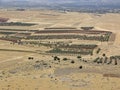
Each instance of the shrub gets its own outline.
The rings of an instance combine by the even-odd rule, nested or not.
[[[82,69],[84,67],[80,66],[79,65],[79,69]]]
[[[54,60],[60,60],[60,58],[56,56],[55,55]]]
[[[105,54],[101,55],[104,57],[107,55]]]
[[[83,58],[81,56],[77,56],[78,60],[79,59]]]
[[[65,61],[69,60],[67,58],[63,58],[64,62]]]
[[[28,57],[29,60],[33,60],[35,58],[31,57]]]
[[[74,59],[73,61],[72,59],[71,63],[75,63]]]
[[[99,54],[101,50],[99,47],[96,53]]]

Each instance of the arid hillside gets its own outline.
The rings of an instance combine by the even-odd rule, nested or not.
[[[120,57],[120,14],[110,13],[105,14],[72,12],[66,12],[51,10],[28,10],[22,11],[1,9],[0,12],[0,90],[57,90],[55,89],[62,90],[120,90]]]

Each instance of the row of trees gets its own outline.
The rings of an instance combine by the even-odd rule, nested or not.
[[[108,41],[110,36],[111,35],[103,35],[99,36],[93,35],[95,36],[81,35],[41,35],[43,36],[39,35],[37,36],[29,36],[25,39],[31,40],[29,39],[33,40],[46,39],[73,39],[86,40],[92,40],[104,42],[104,41]]]
[[[116,65],[118,64],[118,60],[120,60],[120,56],[113,56],[107,57],[104,53],[102,57],[98,57],[92,62],[95,62],[99,64],[102,63],[110,64],[114,62],[115,66]]]
[[[30,26],[37,25],[32,23],[27,23],[15,22],[3,22],[5,23],[0,23],[0,26]]]
[[[98,57],[94,59],[96,60],[93,60],[94,63],[103,64],[110,64],[114,63],[114,65],[118,65],[118,60],[120,60],[120,56],[113,56],[107,57],[106,54],[103,54],[102,57]],[[62,61],[60,60],[67,61],[71,60],[71,63],[75,63],[75,60],[72,60],[65,57],[66,58],[61,59],[60,57],[56,56],[53,57],[55,61],[60,61],[58,62]],[[88,61],[81,57],[82,56],[77,56],[77,58],[79,61],[88,62]]]

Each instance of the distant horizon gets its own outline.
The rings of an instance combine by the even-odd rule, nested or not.
[[[24,5],[24,3],[29,4],[57,4],[55,3],[60,4],[72,4],[72,3],[76,4],[87,5],[85,4],[89,5],[102,4],[107,5],[111,4],[109,5],[115,4],[119,4],[120,6],[120,0],[0,0],[1,5],[2,4],[5,4],[10,3],[8,4],[13,4],[13,2],[16,3],[16,1],[18,5],[19,4],[23,3]]]
[[[120,8],[120,0],[113,0],[115,1],[111,0],[0,0],[0,7],[22,7],[20,8],[24,7],[22,8],[27,7],[34,7],[32,8],[36,7],[40,8],[38,7],[61,7],[59,8],[64,7],[86,7],[86,6],[91,8],[92,7],[101,7],[105,6],[114,7]]]

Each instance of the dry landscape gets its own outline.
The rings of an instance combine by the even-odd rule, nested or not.
[[[0,90],[60,90],[120,90],[120,57],[120,14],[115,13],[103,14],[95,14],[75,12],[64,12],[52,10],[28,10],[22,11],[1,9],[0,12]]]

